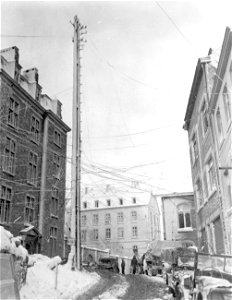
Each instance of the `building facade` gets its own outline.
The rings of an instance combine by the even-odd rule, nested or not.
[[[227,107],[223,107],[224,112],[213,110],[213,103],[218,102],[213,100],[216,94],[216,79],[221,69],[220,64],[215,65],[211,49],[209,55],[199,59],[196,68],[185,116],[185,120],[184,129],[188,131],[192,177],[197,217],[197,223],[199,244],[201,251],[220,254],[229,253],[228,234],[228,225],[226,225],[225,210],[225,203],[232,200],[227,200],[223,197],[220,165],[219,156],[218,135],[215,130],[219,119],[229,113]],[[228,68],[225,70],[229,71],[231,62],[231,30],[230,33],[230,46],[227,42],[227,59]],[[223,154],[229,158],[229,141],[228,139],[227,149],[226,145]],[[227,90],[226,96],[231,92]],[[231,88],[231,82],[227,88]],[[228,97],[229,104],[231,99]],[[228,29],[225,34],[228,35]],[[229,75],[225,77],[229,79]],[[230,53],[228,57],[228,50]]]
[[[106,190],[100,193],[96,193],[90,190],[82,196],[81,221],[81,227],[82,245],[90,247],[94,247],[100,249],[110,249],[110,254],[115,255],[126,256],[131,257],[135,253],[141,255],[146,252],[149,242],[153,239],[160,239],[160,213],[155,196],[145,192],[128,191],[124,191],[123,194],[119,193],[111,186],[107,186]]]
[[[231,56],[232,42],[232,36],[231,29],[227,27],[225,34],[220,56],[215,76],[215,78],[210,101],[210,109],[212,112],[212,123],[215,139],[216,154],[218,162],[218,175],[220,186],[220,190],[222,201],[222,206],[226,231],[225,236],[226,234],[227,253],[232,254],[232,216],[232,207],[231,184],[232,155],[231,142],[231,102],[232,80],[232,60]]]
[[[193,193],[174,193],[160,196],[161,200],[163,221],[163,239],[169,241],[181,241],[184,246],[197,245],[198,241],[197,241],[196,218],[194,199]]]
[[[30,253],[42,253],[49,256],[58,255],[62,256],[63,252],[64,228],[65,195],[65,182],[67,133],[71,129],[62,121],[61,112],[61,104],[60,100],[54,100],[41,93],[42,88],[39,84],[39,77],[37,68],[22,71],[19,62],[19,51],[17,46],[1,50],[1,68],[0,72],[1,82],[0,125],[0,187],[1,191],[0,216],[0,224],[15,235],[22,235],[26,247]]]

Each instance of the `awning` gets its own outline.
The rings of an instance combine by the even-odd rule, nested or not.
[[[33,236],[35,237],[36,236],[40,237],[41,235],[38,230],[39,229],[34,228],[36,227],[32,225],[30,225],[20,231],[21,236],[22,235]]]

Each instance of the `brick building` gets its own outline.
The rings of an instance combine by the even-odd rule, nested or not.
[[[146,252],[148,244],[153,240],[160,239],[160,213],[155,196],[147,192],[141,192],[132,188],[124,191],[118,191],[112,186],[107,185],[106,189],[100,192],[95,190],[86,190],[82,197],[81,210],[81,227],[82,245],[93,247],[100,249],[110,249],[112,255],[120,255],[129,257],[133,255],[133,251],[141,255]]]
[[[198,236],[201,250],[207,252],[220,254],[229,253],[228,233],[230,226],[226,220],[226,208],[231,210],[231,203],[230,182],[228,185],[229,171],[224,179],[219,165],[226,163],[224,167],[231,167],[231,152],[230,135],[228,134],[231,129],[231,74],[231,43],[231,30],[227,29],[225,35],[220,58],[218,65],[216,64],[211,49],[208,56],[198,60],[192,85],[185,116],[185,122],[184,129],[188,131],[193,188],[196,208]],[[221,149],[224,143],[224,150]],[[225,119],[228,114],[228,120]],[[224,157],[224,161],[222,162],[222,157]],[[219,136],[222,134],[223,129],[223,136]],[[220,80],[218,82],[217,76]]]
[[[34,68],[22,72],[19,62],[19,51],[17,47],[11,47],[1,51],[1,68],[0,72],[1,82],[0,125],[0,190],[0,224],[10,231],[15,235],[22,235],[26,247],[30,253],[42,253],[49,256],[63,255],[65,197],[65,177],[67,133],[71,129],[62,121],[61,112],[61,103],[58,99],[54,100],[41,93],[42,88],[39,84],[38,70]]]

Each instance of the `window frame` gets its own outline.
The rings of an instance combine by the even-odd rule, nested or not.
[[[94,241],[99,240],[99,230],[95,228],[94,230],[93,228],[93,240],[96,240]]]
[[[14,99],[11,96],[10,99],[8,109],[8,113],[7,124],[14,128],[18,128],[19,118],[19,106],[20,108],[19,102]],[[11,107],[11,103],[13,103],[13,104]],[[17,103],[17,107],[16,109],[16,105]]]
[[[29,151],[28,166],[27,179],[27,183],[33,185],[33,186],[37,186],[37,182],[38,168],[38,154],[32,151]],[[31,160],[31,156],[33,156],[32,162]],[[36,159],[36,164],[34,161],[35,157]]]
[[[11,210],[13,195],[13,190],[11,186],[5,184],[1,184],[0,187],[0,208],[1,206],[0,213],[0,223],[5,224],[9,223],[11,218]],[[3,197],[2,191],[4,186],[5,190],[5,196]],[[7,190],[10,190],[10,196],[8,199],[7,194]],[[8,213],[6,215],[6,211],[7,209]],[[4,203],[3,205],[1,204]]]
[[[133,221],[137,221],[137,211],[133,210],[132,212],[131,210],[131,220]]]
[[[201,107],[201,118],[202,128],[203,136],[204,138],[207,134],[209,130],[209,118],[207,110],[207,103],[205,97],[204,97],[202,106]],[[207,122],[207,129],[206,126],[206,120]]]
[[[59,212],[59,189],[56,187],[54,186],[52,187],[51,196],[50,213],[51,217],[58,218]]]
[[[99,215],[97,214],[93,214],[93,226],[98,226],[99,224]]]
[[[30,130],[31,134],[31,141],[36,142],[34,143],[39,144],[40,140],[40,119],[38,118],[34,115],[32,115],[31,120],[31,126]],[[38,125],[38,126],[35,125],[39,124]],[[33,121],[34,118],[34,123]]]
[[[117,238],[120,239],[124,239],[124,228],[122,227],[118,227],[117,230]]]
[[[105,228],[105,238],[107,239],[111,239],[111,228]]]
[[[106,213],[105,216],[105,225],[111,225],[111,214],[110,213]]]
[[[120,224],[124,223],[124,216],[123,212],[118,212],[117,215],[117,223]]]
[[[24,218],[25,222],[30,223],[30,224],[34,223],[35,219],[35,197],[28,194],[26,194],[25,201]],[[30,203],[32,199],[33,204],[31,208],[31,205],[27,203],[28,198]],[[32,222],[30,219],[31,211],[32,213]],[[29,213],[26,212],[30,211],[29,212]]]
[[[54,144],[60,148],[61,148],[61,143],[62,145],[61,140],[61,133],[58,129],[54,129],[54,133],[53,140]]]
[[[82,215],[81,218],[81,226],[85,227],[87,224],[87,215]]]
[[[134,238],[138,238],[138,227],[136,226],[132,226],[132,236],[133,240]]]
[[[15,165],[17,149],[16,140],[7,135],[5,138],[4,158],[3,161],[3,171],[6,173],[12,175],[10,176],[15,176],[15,170],[16,166]],[[9,146],[8,143],[8,139],[9,141]],[[13,146],[13,150],[12,148]]]

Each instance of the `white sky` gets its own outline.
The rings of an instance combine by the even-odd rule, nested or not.
[[[73,28],[70,23],[76,14],[87,29],[85,49],[82,53],[82,150],[82,158],[85,163],[93,162],[118,168],[138,166],[125,175],[131,177],[135,174],[141,174],[149,177],[139,177],[153,186],[154,192],[159,193],[192,191],[187,134],[182,128],[190,90],[198,57],[207,56],[210,47],[220,52],[226,26],[231,26],[232,2],[215,1],[173,2],[120,1],[116,2],[110,1],[81,1],[63,2],[33,1],[19,2],[7,1],[1,3],[1,49],[16,45],[20,50],[20,63],[24,69],[35,67],[39,69],[39,79],[45,93],[61,100],[63,104],[63,119],[71,128],[72,122],[72,84]],[[97,180],[89,175],[83,177],[82,183],[93,183]],[[67,144],[71,145],[71,134]],[[70,155],[71,147],[68,146]],[[102,185],[104,180],[100,178]]]

